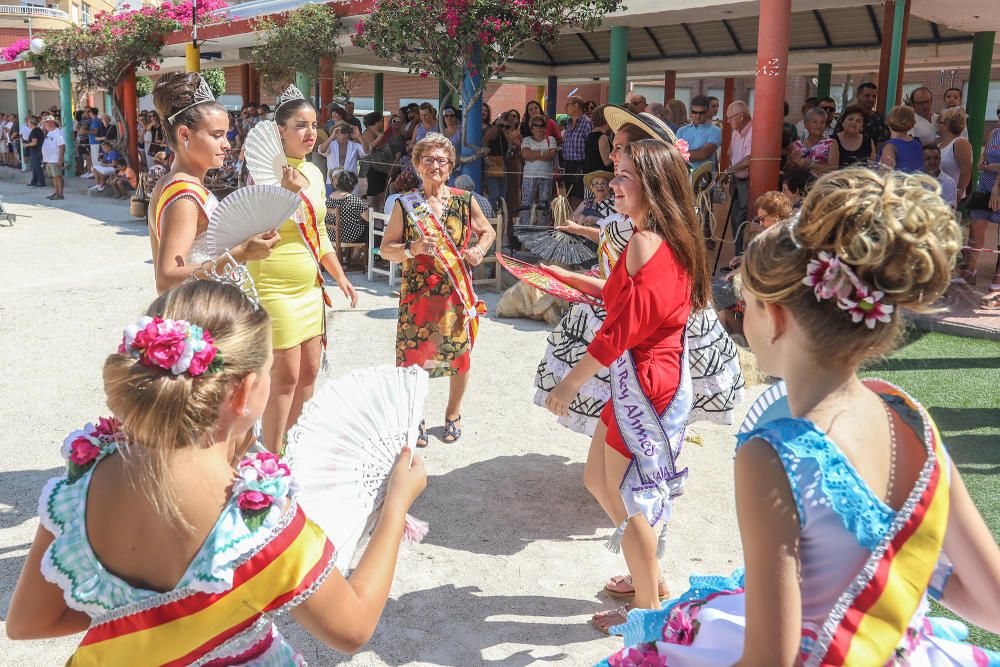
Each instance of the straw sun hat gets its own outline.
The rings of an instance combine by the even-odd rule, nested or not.
[[[609,182],[614,178],[614,174],[608,171],[601,170],[597,170],[588,173],[583,176],[583,182],[586,190],[591,190],[591,182],[596,178],[603,178]]]
[[[648,134],[650,138],[672,145],[676,143],[677,137],[667,124],[659,118],[647,112],[635,114],[619,106],[609,105],[604,110],[605,119],[613,132],[617,132],[621,127],[627,124],[635,125]]]

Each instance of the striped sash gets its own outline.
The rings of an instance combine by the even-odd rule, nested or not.
[[[300,508],[296,508],[295,516],[267,545],[235,570],[232,588],[219,593],[197,593],[175,600],[167,593],[162,604],[92,626],[67,664],[71,667],[83,667],[133,664],[139,656],[143,664],[186,665],[203,657],[255,623],[264,615],[277,610],[324,581],[334,563],[334,548],[321,529],[308,519]]]
[[[182,179],[175,179],[169,183],[162,189],[154,210],[153,230],[157,239],[161,239],[161,218],[163,213],[172,203],[181,198],[185,197],[193,199],[208,216],[207,205],[210,195],[209,191],[200,184]]]
[[[907,406],[923,417],[925,427],[924,440],[928,457],[918,482],[889,532],[852,585],[841,598],[821,630],[814,652],[805,663],[807,667],[856,667],[886,664],[904,635],[924,596],[940,556],[948,521],[950,488],[948,472],[944,467],[949,463],[937,428],[925,410],[903,391],[883,381],[867,381],[866,385],[876,391],[901,398]]]
[[[425,237],[432,232],[437,234],[440,238],[434,253],[435,260],[443,269],[465,310],[465,324],[469,337],[470,348],[474,346],[479,324],[479,316],[486,313],[486,305],[475,293],[471,274],[468,266],[462,257],[460,250],[442,222],[438,220],[419,191],[415,190],[400,196],[400,201],[421,235]],[[452,193],[459,192],[453,189]]]

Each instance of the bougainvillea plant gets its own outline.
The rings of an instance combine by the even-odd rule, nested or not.
[[[375,0],[369,15],[357,24],[352,38],[354,45],[370,48],[377,57],[404,65],[413,74],[439,76],[455,94],[460,94],[466,68],[474,75],[480,75],[480,82],[464,102],[469,104],[477,99],[490,79],[503,72],[508,60],[516,55],[526,43],[533,41],[545,46],[553,45],[562,30],[590,31],[598,28],[606,15],[624,7],[623,0]]]
[[[270,90],[275,91],[294,79],[296,72],[304,73],[314,80],[320,77],[320,58],[330,58],[333,62],[342,50],[338,42],[344,33],[342,20],[333,7],[325,4],[306,4],[296,9],[285,12],[274,18],[266,16],[254,21],[254,28],[258,33],[258,43],[252,53],[252,60],[263,81]]]
[[[181,3],[164,2],[158,7],[147,6],[132,10],[127,3],[114,13],[99,12],[89,25],[74,24],[60,31],[50,32],[45,35],[45,46],[41,53],[28,55],[37,75],[56,79],[69,71],[78,90],[107,90],[113,93],[115,114],[118,119],[124,118],[121,95],[117,88],[118,84],[131,69],[159,70],[160,52],[164,35],[190,26],[192,21],[192,2]],[[198,23],[202,24],[221,20],[225,16],[215,12],[228,6],[224,0],[199,0],[198,5]],[[123,123],[125,142],[134,129]]]
[[[26,37],[21,39],[17,40],[0,51],[0,60],[7,62],[14,62],[19,55],[29,50],[29,41]]]

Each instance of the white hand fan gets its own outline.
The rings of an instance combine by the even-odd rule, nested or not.
[[[791,417],[787,396],[787,388],[784,381],[779,381],[761,394],[751,406],[737,433],[743,434],[777,419]]]
[[[373,513],[382,506],[389,473],[403,446],[414,447],[423,413],[429,375],[418,367],[401,368],[381,366],[357,370],[324,385],[304,407],[301,417],[288,434],[287,460],[300,489],[298,499],[306,514],[324,530],[336,549],[336,566],[347,575],[359,543],[374,526]],[[407,515],[407,536],[417,542],[426,531],[426,525]]]
[[[260,122],[248,131],[244,147],[246,165],[255,183],[267,185],[279,185],[282,181],[283,167],[288,165],[281,141],[277,125],[274,121],[266,120]]]
[[[277,185],[252,185],[235,190],[220,201],[209,217],[209,223],[206,232],[206,241],[209,253],[212,257],[216,257],[238,245],[251,237],[279,226],[294,215],[301,201],[299,195]]]

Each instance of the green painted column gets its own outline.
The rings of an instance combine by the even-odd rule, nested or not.
[[[374,111],[380,114],[384,113],[384,73],[376,73],[373,78],[373,85]]]
[[[891,47],[887,81],[884,91],[880,90],[879,95],[885,97],[886,101],[885,110],[887,114],[894,104],[895,91],[899,88],[899,83],[902,76],[901,63],[903,52],[906,46],[903,42],[903,35],[908,9],[909,0],[896,0],[894,6],[894,14],[891,38]]]
[[[824,63],[820,63],[818,67],[817,88],[817,97],[821,98],[829,97],[832,77],[832,64]]]
[[[984,142],[985,119],[990,80],[991,66],[996,32],[975,32],[971,59],[967,101],[968,123],[968,136],[973,149],[973,170],[971,184],[974,189],[978,181],[978,172],[977,166]]]
[[[29,112],[27,81],[26,71],[19,69],[16,73],[16,89],[18,116],[18,124],[15,129],[20,133],[20,127],[26,122]],[[24,154],[23,142],[21,142],[21,171],[27,171],[29,167]]]
[[[114,108],[113,99],[111,93],[105,91],[104,96],[104,113],[114,116]]]
[[[73,96],[71,75],[68,70],[59,79],[61,118],[62,131],[65,145],[64,160],[65,176],[75,176],[76,152],[73,137],[74,124],[73,115]]]
[[[308,98],[312,90],[312,86],[311,77],[305,73],[297,71],[295,75],[295,85],[308,100]]]
[[[628,49],[628,26],[613,26],[611,30],[610,63],[609,68],[609,85],[608,102],[611,104],[624,105],[627,85]]]

